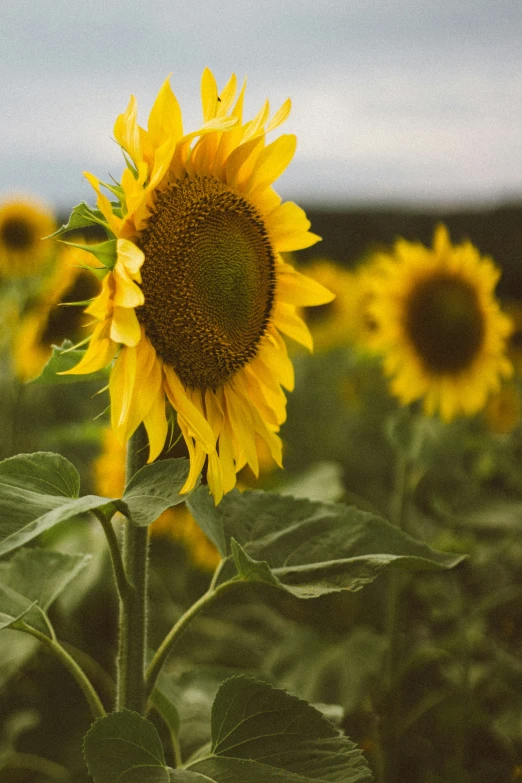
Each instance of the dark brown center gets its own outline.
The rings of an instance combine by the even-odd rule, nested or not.
[[[146,256],[141,271],[145,303],[136,313],[159,356],[174,369],[182,382],[192,388],[215,389],[227,381],[255,355],[271,317],[275,294],[275,257],[263,220],[257,209],[231,188],[212,178],[187,178],[171,186],[157,198],[154,210],[137,242]]]
[[[35,240],[34,228],[25,220],[18,218],[12,217],[7,219],[0,225],[0,235],[2,244],[11,250],[16,251],[24,251],[31,247]]]
[[[405,317],[405,329],[426,369],[437,374],[454,374],[465,370],[471,365],[482,345],[485,334],[484,318],[476,292],[466,281],[448,274],[440,274],[422,281],[415,286],[407,302]]]

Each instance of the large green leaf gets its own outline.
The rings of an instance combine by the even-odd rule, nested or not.
[[[92,561],[92,555],[70,554],[35,547],[18,550],[9,561],[0,563],[0,578],[2,582],[20,593],[31,601],[36,601],[39,607],[46,610],[75,577]]]
[[[412,570],[432,570],[452,567],[462,560],[462,556],[438,552],[409,536],[374,513],[342,504],[312,501],[257,491],[241,493],[235,490],[226,495],[216,508],[207,488],[201,487],[188,501],[188,506],[200,526],[225,557],[232,553],[231,538],[235,539],[245,555],[236,547],[234,554],[243,574],[250,580],[257,578],[253,561],[266,561],[273,576],[285,590],[301,598],[309,598],[344,589],[357,590],[375,579],[384,568],[392,566]],[[267,569],[262,566],[257,569],[257,577],[267,582]]]
[[[169,771],[166,766],[161,742],[155,727],[152,723],[135,712],[125,710],[112,713],[96,721],[84,738],[84,753],[89,772],[96,783],[169,783]]]
[[[116,508],[124,513],[128,513],[125,505],[120,499],[110,499],[92,495],[79,497],[79,476],[73,465],[67,460],[59,455],[46,452],[40,452],[33,454],[25,454],[10,458],[0,463],[0,556],[21,546],[44,531],[63,521],[89,511],[100,510],[109,511]]]
[[[78,349],[74,349],[71,341],[67,340],[60,346],[52,345],[52,353],[50,357],[39,376],[31,382],[35,384],[46,385],[89,383],[96,382],[107,382],[108,374],[108,370],[101,370],[93,373],[65,375],[59,374],[69,370],[76,366],[84,356],[84,350]]]
[[[219,689],[212,710],[212,744],[210,753],[187,764],[187,769],[196,772],[217,783],[268,783],[275,781],[306,783],[325,781],[329,783],[363,783],[373,779],[361,751],[309,704],[268,684],[240,675],[227,680]]]
[[[147,526],[156,520],[163,511],[186,500],[189,493],[181,495],[179,493],[188,477],[189,469],[189,462],[185,459],[169,459],[159,461],[143,467],[133,476],[126,488],[123,496],[123,500],[129,510],[133,522],[140,526]]]

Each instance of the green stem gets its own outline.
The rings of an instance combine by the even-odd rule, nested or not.
[[[146,681],[146,688],[147,698],[151,694],[162,668],[176,643],[191,621],[205,608],[213,603],[219,595],[224,592],[233,585],[238,583],[237,578],[223,583],[217,587],[210,587],[208,591],[204,594],[181,616],[166,636],[156,652],[147,670]]]
[[[131,520],[126,519],[124,524],[123,543],[123,564],[127,586],[120,595],[119,632],[119,643],[117,673],[117,710],[129,709],[144,714],[146,702],[144,674],[147,638],[147,597],[148,575],[148,528],[135,525]],[[129,441],[127,449],[127,483],[138,470],[146,464],[147,454],[147,437],[145,428],[141,425]],[[120,574],[120,589],[124,580]]]
[[[119,596],[122,599],[132,592],[132,586],[127,578],[120,548],[115,530],[111,521],[102,511],[95,511],[93,513],[100,522],[104,531],[107,541],[112,563],[114,576]]]
[[[70,774],[64,767],[52,761],[33,754],[12,751],[7,757],[0,762],[0,770],[7,768],[33,771],[53,780],[60,781],[66,781],[70,780]]]
[[[21,621],[18,629],[28,633],[35,637],[51,650],[60,660],[73,676],[86,698],[94,718],[104,717],[106,712],[100,699],[92,684],[81,668],[72,657],[57,640],[51,638],[34,628]]]

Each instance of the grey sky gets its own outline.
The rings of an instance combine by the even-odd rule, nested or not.
[[[76,5],[62,0],[0,0],[0,102],[3,120],[0,126],[0,196],[15,190],[36,193],[62,207],[92,196],[81,172],[87,168],[103,178],[109,172],[118,178],[122,168],[119,150],[110,138],[115,117],[126,106],[130,93],[136,93],[143,122],[162,81],[170,71],[188,129],[199,121],[199,78],[205,65],[211,67],[222,86],[232,71],[248,76],[247,109],[255,113],[267,96],[275,109],[290,95],[294,109],[285,129],[298,135],[297,157],[280,180],[279,189],[283,196],[309,202],[442,202],[451,204],[519,197],[522,193],[522,0],[432,0],[325,0],[316,3],[305,0],[178,0],[112,0],[94,0]]]

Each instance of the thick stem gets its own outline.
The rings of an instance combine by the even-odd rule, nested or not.
[[[164,639],[154,656],[147,670],[147,678],[146,688],[148,697],[152,693],[161,670],[172,650],[179,638],[193,619],[198,615],[201,610],[214,602],[219,595],[233,585],[238,584],[237,580],[231,580],[221,584],[217,587],[210,587],[208,591],[199,598],[178,620]]]
[[[117,674],[117,710],[130,709],[143,715],[146,703],[144,674],[147,638],[147,593],[148,571],[148,527],[137,527],[130,519],[124,522],[123,545],[123,561],[126,577],[129,587],[120,598],[119,633],[119,644]],[[147,436],[144,428],[141,424],[127,446],[127,483],[138,470],[146,464],[148,451]]]

